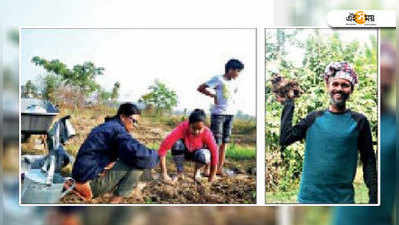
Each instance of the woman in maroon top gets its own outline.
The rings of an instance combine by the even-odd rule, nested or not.
[[[172,180],[168,175],[166,165],[166,154],[169,149],[172,149],[172,156],[177,168],[178,176],[183,175],[183,164],[184,160],[189,160],[195,162],[194,178],[197,182],[201,182],[201,175],[200,170],[207,165],[210,165],[211,169],[208,180],[210,183],[215,179],[218,160],[218,153],[217,146],[212,133],[209,128],[205,126],[206,113],[200,109],[196,109],[190,114],[189,119],[179,124],[165,139],[161,144],[158,153],[160,157],[160,162],[162,173],[162,178],[167,182],[171,182]]]

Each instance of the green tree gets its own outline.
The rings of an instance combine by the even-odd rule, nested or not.
[[[23,84],[23,90],[22,97],[29,98],[34,97],[38,97],[38,88],[35,86],[31,80],[28,80],[25,84],[24,86]]]
[[[140,102],[142,102],[148,105],[152,105],[154,107],[157,114],[161,114],[165,112],[171,112],[172,109],[177,105],[178,99],[176,92],[167,87],[166,85],[158,80],[155,80],[154,84],[149,87],[150,93],[146,94],[141,97]]]
[[[96,76],[103,75],[104,67],[97,67],[91,62],[84,62],[83,64],[79,64],[75,65],[72,69],[68,68],[66,64],[63,63],[57,59],[49,61],[38,56],[32,57],[32,62],[37,66],[41,66],[48,72],[55,75],[59,76],[61,80],[65,85],[69,85],[79,87],[82,93],[87,97],[99,88],[99,86],[95,80]]]
[[[42,92],[42,97],[47,100],[57,105],[55,95],[56,90],[61,84],[59,77],[53,74],[49,74],[43,78],[43,88],[41,92]]]

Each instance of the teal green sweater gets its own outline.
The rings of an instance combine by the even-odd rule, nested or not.
[[[354,193],[353,182],[356,172],[359,151],[363,165],[364,179],[369,189],[371,203],[377,203],[377,176],[375,155],[372,144],[372,140],[369,123],[366,117],[361,114],[348,110],[343,113],[333,113],[327,110],[314,112],[310,113],[306,118],[301,120],[297,125],[292,126],[292,120],[294,109],[294,105],[293,101],[287,101],[284,107],[281,124],[280,144],[284,147],[298,140],[305,139],[305,149],[304,162],[298,198],[298,203],[311,204],[349,204],[354,203]]]
[[[395,180],[397,168],[395,165],[396,143],[396,120],[394,114],[382,114],[381,117],[381,159],[381,205],[378,207],[337,207],[334,212],[333,221],[333,225],[393,225],[394,198],[395,194]]]

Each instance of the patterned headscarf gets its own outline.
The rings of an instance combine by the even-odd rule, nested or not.
[[[323,75],[326,82],[328,82],[331,77],[345,79],[351,82],[353,86],[358,83],[358,79],[356,74],[353,68],[349,63],[345,62],[332,62],[327,66]]]

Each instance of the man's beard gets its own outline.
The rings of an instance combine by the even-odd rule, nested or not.
[[[337,92],[331,92],[330,95],[330,104],[333,105],[338,108],[341,109],[345,108],[346,104],[347,99],[348,101],[349,95],[344,93],[345,92],[339,91]],[[341,99],[339,100],[334,99],[334,95],[336,94],[340,94],[341,95]]]

